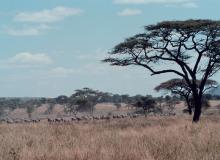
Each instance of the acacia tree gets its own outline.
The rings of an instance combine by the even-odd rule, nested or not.
[[[161,22],[155,25],[149,25],[145,27],[145,32],[134,36],[115,46],[111,52],[109,58],[102,60],[111,64],[112,65],[122,66],[135,65],[144,67],[151,72],[151,75],[156,75],[168,73],[174,74],[182,78],[186,81],[187,86],[191,89],[193,102],[195,109],[193,117],[193,122],[198,122],[200,118],[202,106],[202,99],[204,92],[206,81],[219,70],[220,58],[220,21],[206,20],[188,20],[184,21],[167,21]],[[197,80],[201,80],[198,85]]]
[[[185,80],[183,79],[179,79],[176,78],[169,80],[160,84],[161,85],[156,86],[155,89],[157,91],[167,91],[171,93],[171,94],[178,95],[184,98],[186,103],[188,107],[188,111],[191,116],[192,112],[192,108],[194,108],[192,103],[191,102],[191,93],[192,95],[191,89],[187,84]],[[205,86],[204,92],[212,88],[216,87],[218,83],[216,81],[212,80],[207,80]],[[197,80],[197,84],[199,84],[202,82],[198,81]],[[205,103],[204,98],[202,102]]]
[[[56,99],[55,97],[55,102],[58,104],[62,104],[60,105],[65,104],[68,102],[68,97],[64,95],[62,95],[58,96]]]
[[[26,109],[28,116],[30,119],[32,116],[33,111],[34,113],[34,106],[32,105],[28,105]]]
[[[161,111],[159,110],[160,109],[156,107],[156,101],[150,96],[141,96],[134,105],[139,108],[142,108],[145,113],[152,111],[157,112]]]
[[[0,108],[0,119],[2,115],[3,117],[4,113],[4,109],[1,105]]]
[[[84,89],[79,89],[75,91],[75,92],[69,99],[67,104],[66,109],[67,112],[71,112],[75,114],[79,111],[90,111],[91,114],[93,114],[95,107],[95,106],[99,101],[101,99],[102,93],[98,91],[90,89],[91,88],[82,88]]]

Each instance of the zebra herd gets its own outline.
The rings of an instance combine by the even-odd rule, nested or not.
[[[142,116],[141,114],[117,114],[119,115],[114,115],[110,116],[106,115],[96,116],[85,115],[81,116],[63,117],[64,118],[51,118],[33,119],[1,119],[0,122],[3,123],[11,124],[26,123],[38,123],[42,121],[50,123],[59,123],[64,122],[62,123],[69,122],[85,121],[100,120],[109,120],[114,119],[131,118],[136,118]]]
[[[101,120],[121,119],[128,118],[136,118],[142,116],[141,114],[119,114],[121,115],[117,115],[107,116],[109,115],[93,116],[87,115],[81,116],[77,116],[66,118],[53,118],[55,119],[48,118],[48,122],[50,123],[63,122],[70,122],[85,121]]]
[[[12,124],[25,123],[37,123],[41,121],[40,119],[10,119],[6,118],[8,119],[2,119],[1,118],[0,123],[4,123],[4,122],[8,124]]]
[[[71,117],[55,118],[51,118],[33,119],[2,119],[1,118],[0,123],[14,124],[21,123],[38,123],[42,121],[44,122],[53,123],[63,123],[85,121],[95,121],[104,120],[119,119],[123,119],[128,118],[132,119],[140,117],[143,117],[147,115],[132,113],[123,113],[125,114],[107,115],[94,115],[96,116],[86,115],[76,116],[76,115]],[[159,116],[175,116],[175,113],[170,113],[168,114],[160,114]],[[148,116],[153,116],[157,115],[158,116],[158,114],[148,114]]]

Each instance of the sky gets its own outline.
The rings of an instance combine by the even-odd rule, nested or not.
[[[167,20],[208,19],[219,20],[219,12],[220,0],[117,0],[16,0],[0,0],[0,78],[0,97],[55,97],[59,95],[71,95],[77,89],[87,87],[108,92],[133,95],[140,94],[145,95],[149,94],[158,95],[153,89],[157,84],[169,79],[172,75],[163,75],[151,76],[148,71],[139,67],[113,67],[103,63],[101,61],[113,47],[126,38],[144,31],[144,26]],[[219,74],[214,78],[219,79]]]

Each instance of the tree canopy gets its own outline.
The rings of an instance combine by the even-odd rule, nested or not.
[[[144,67],[151,72],[151,75],[156,75],[166,73],[171,73],[177,75],[186,81],[187,86],[191,89],[195,110],[193,120],[195,122],[199,121],[201,113],[201,105],[206,81],[218,71],[220,67],[220,21],[206,20],[188,20],[184,21],[166,21],[153,25],[149,25],[145,27],[145,32],[129,38],[115,46],[110,53],[110,56],[102,61],[115,65],[121,66],[136,65]],[[198,79],[201,82],[198,84]]]
[[[94,108],[94,106],[98,103],[100,98],[102,94],[103,93],[89,88],[82,88],[84,89],[79,89],[75,91],[75,93],[71,95],[69,99],[67,100],[66,111],[66,112],[73,113],[77,113],[79,111],[90,111],[92,115],[93,114]]]
[[[174,79],[169,80],[160,84],[161,85],[156,86],[155,89],[157,91],[166,91],[172,93],[170,94],[178,95],[184,98],[188,107],[187,111],[188,109],[189,114],[192,114],[193,103],[191,101],[191,93],[192,95],[191,89],[187,84],[185,80],[183,79],[174,78]],[[209,79],[211,80],[207,80],[205,86],[204,93],[209,90],[217,86],[219,84],[214,80]],[[204,102],[206,106],[207,103],[204,98],[202,102],[204,106]],[[199,84],[201,83],[198,79],[197,82],[197,84]]]
[[[155,99],[154,99],[150,96],[141,96],[136,102],[134,105],[139,108],[142,108],[145,113],[148,112],[157,111],[157,113],[159,109],[160,108],[156,107],[156,103]]]
[[[181,96],[191,95],[189,94],[191,94],[191,90],[189,86],[187,84],[185,80],[183,79],[174,78],[174,79],[169,80],[165,82],[163,82],[154,88],[157,91],[162,91],[162,90],[170,92],[173,94],[177,94]],[[214,80],[210,80],[212,79],[208,80],[207,79],[205,86],[204,93],[209,90],[216,87],[218,84],[218,82]],[[200,84],[201,83],[198,79],[197,82],[197,84]]]

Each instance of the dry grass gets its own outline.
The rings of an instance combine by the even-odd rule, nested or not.
[[[0,160],[84,160],[166,160],[220,160],[220,119],[216,118],[205,118],[198,124],[192,124],[190,119],[184,118],[153,118],[141,118],[133,120],[114,120],[107,122],[95,122],[72,124],[58,124],[50,125],[46,123],[34,124],[14,124],[12,125],[0,124]]]

